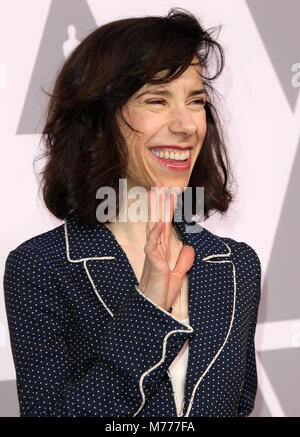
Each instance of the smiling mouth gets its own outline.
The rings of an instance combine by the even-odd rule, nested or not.
[[[153,148],[149,150],[152,156],[158,163],[171,170],[189,170],[191,163],[191,150],[187,149],[183,149],[180,153],[178,149],[172,149],[164,148],[164,150],[161,150]]]
[[[162,148],[163,147],[159,148],[151,148],[150,151],[153,154],[157,157],[169,162],[178,163],[186,162],[189,158],[191,154],[191,153],[190,149],[181,149],[168,147]]]

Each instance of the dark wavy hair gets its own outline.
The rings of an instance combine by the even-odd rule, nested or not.
[[[207,133],[200,153],[195,163],[189,183],[193,193],[193,212],[195,205],[194,187],[204,187],[204,218],[208,218],[211,211],[225,212],[233,198],[229,188],[230,163],[225,147],[222,128],[218,114],[212,102],[215,91],[212,86],[212,81],[218,77],[224,68],[224,53],[222,47],[211,35],[219,28],[204,29],[194,15],[181,8],[172,8],[165,17],[153,16],[123,19],[107,23],[95,30],[82,41],[66,60],[57,76],[52,94],[45,92],[50,98],[41,139],[45,146],[45,150],[39,158],[47,158],[41,174],[40,188],[43,192],[43,199],[49,211],[61,220],[76,209],[85,225],[97,223],[96,208],[103,200],[96,199],[96,191],[103,186],[109,186],[115,189],[118,214],[120,205],[118,195],[119,179],[126,177],[128,154],[126,143],[117,124],[117,113],[125,121],[120,110],[132,95],[145,84],[167,83],[177,78],[188,68],[196,55],[202,68],[201,75],[207,96],[206,107]],[[217,55],[217,70],[214,76],[206,77],[212,53]],[[164,77],[154,79],[155,75],[163,70],[169,71]]]

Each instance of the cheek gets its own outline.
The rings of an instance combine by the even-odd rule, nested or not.
[[[197,150],[195,158],[195,162],[201,152],[204,140],[206,136],[207,130],[206,115],[205,112],[197,122],[198,124],[197,134],[198,140]]]
[[[144,115],[139,118],[134,126],[139,132],[133,135],[130,140],[131,146],[131,150],[136,158],[141,159],[146,159],[148,153],[148,149],[151,144],[151,138],[158,132],[161,127],[160,121],[155,117],[151,117]]]
[[[201,120],[198,120],[197,139],[198,140],[197,144],[197,148],[198,152],[197,155],[199,154],[201,150],[206,136],[207,130],[207,126],[206,119],[205,117],[201,117]]]
[[[154,183],[156,176],[153,170],[153,165],[151,162],[151,158],[149,150],[149,147],[151,143],[151,137],[155,134],[156,130],[155,129],[156,125],[152,121],[143,123],[143,127],[140,126],[139,129],[142,132],[135,135],[135,138],[130,142],[129,153],[129,166],[135,178],[139,185],[148,187],[147,189],[154,185]]]
[[[207,132],[207,128],[206,113],[205,108],[202,113],[199,122],[198,126],[199,124],[198,134],[200,138],[204,139],[205,136]]]
[[[207,132],[207,124],[205,119],[205,121],[203,131],[203,137],[205,137]]]
[[[129,166],[135,175],[141,177],[145,170],[146,165],[147,161],[148,148],[147,141],[148,139],[146,131],[142,133],[133,133],[127,140],[128,149],[129,155]]]
[[[162,121],[158,114],[151,114],[147,113],[149,114],[144,114],[144,116],[140,118],[139,123],[139,128],[138,128],[142,133],[140,134],[143,139],[147,141],[148,140],[158,131],[159,131],[162,126]]]

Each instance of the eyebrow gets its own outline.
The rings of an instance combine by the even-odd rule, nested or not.
[[[167,90],[160,90],[153,88],[154,89],[149,89],[140,94],[135,97],[138,98],[146,94],[163,95],[169,96],[172,94]],[[203,89],[197,89],[190,91],[188,97],[190,97],[201,94],[206,94],[206,93],[205,89],[201,88]]]

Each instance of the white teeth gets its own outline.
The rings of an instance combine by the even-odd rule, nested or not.
[[[188,158],[189,158],[190,153],[190,149],[185,152],[176,152],[162,151],[152,150],[152,154],[153,153],[157,156],[164,159],[175,159],[181,161],[179,160],[184,160]]]

